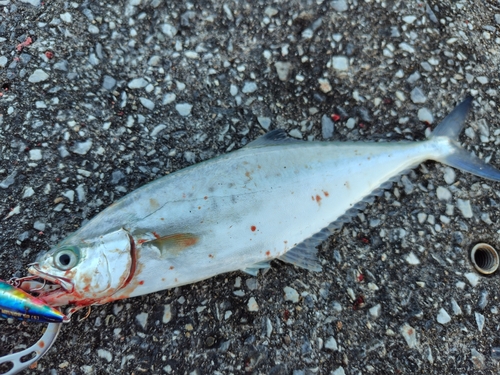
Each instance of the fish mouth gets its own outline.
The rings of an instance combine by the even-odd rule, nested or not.
[[[28,272],[31,274],[42,279],[43,280],[43,284],[36,287],[30,286],[30,292],[34,292],[38,294],[39,297],[43,297],[49,294],[54,293],[72,293],[74,289],[74,285],[71,280],[63,277],[56,276],[43,272],[40,268],[38,263],[34,263],[29,267]]]

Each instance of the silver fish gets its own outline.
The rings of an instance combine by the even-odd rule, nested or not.
[[[487,179],[500,181],[500,172],[464,150],[457,142],[473,99],[468,98],[454,109],[433,132],[427,140],[416,142],[373,143],[355,142],[306,142],[287,138],[282,130],[272,131],[241,149],[195,165],[163,177],[140,188],[113,204],[41,257],[28,271],[60,287],[40,292],[40,298],[53,306],[70,305],[70,313],[83,306],[100,304],[192,283],[223,273],[242,269],[254,275],[260,268],[269,267],[270,260],[277,259],[314,271],[320,270],[316,246],[348,221],[403,174],[428,159],[434,160]]]

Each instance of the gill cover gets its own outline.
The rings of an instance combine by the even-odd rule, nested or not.
[[[133,244],[127,231],[121,229],[93,239],[82,241],[78,244],[72,243],[71,238],[64,242],[41,258],[36,266],[30,267],[30,272],[43,278],[61,285],[64,290],[52,295],[44,296],[44,300],[56,305],[58,301],[53,299],[66,299],[67,302],[76,301],[80,299],[99,300],[110,296],[126,285],[131,278],[135,267],[135,257]]]

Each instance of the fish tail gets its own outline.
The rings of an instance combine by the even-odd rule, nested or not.
[[[435,129],[428,139],[433,140],[446,139],[449,147],[450,151],[443,155],[435,157],[435,160],[447,165],[484,178],[496,181],[500,181],[500,171],[485,162],[476,156],[472,154],[463,148],[458,141],[459,136],[465,125],[465,121],[471,107],[473,98],[469,96],[455,108]]]

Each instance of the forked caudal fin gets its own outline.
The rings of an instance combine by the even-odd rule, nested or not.
[[[436,128],[432,133],[430,137],[431,140],[440,137],[447,138],[453,151],[442,157],[435,158],[437,161],[450,166],[486,179],[500,181],[500,171],[486,163],[476,156],[462,148],[458,142],[458,138],[465,124],[466,118],[471,106],[473,98],[469,96],[453,110]]]

